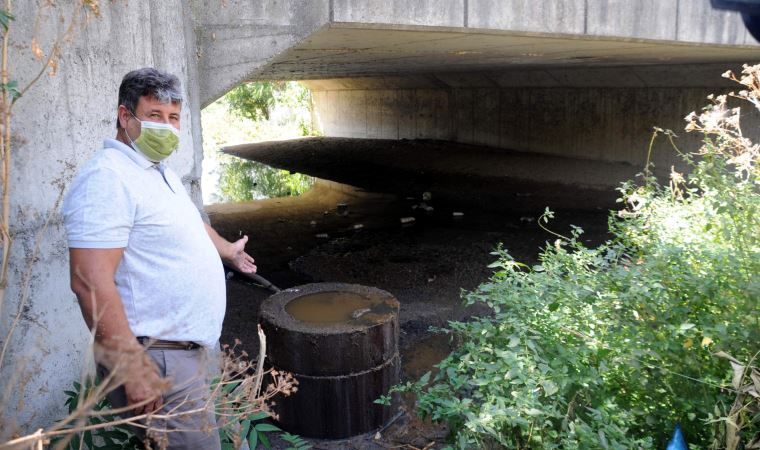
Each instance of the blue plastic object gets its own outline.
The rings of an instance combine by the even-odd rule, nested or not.
[[[682,432],[680,425],[676,425],[676,426],[671,439],[668,444],[666,450],[688,450],[688,447]]]

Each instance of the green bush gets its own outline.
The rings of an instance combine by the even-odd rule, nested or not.
[[[682,155],[692,171],[686,178],[674,172],[667,186],[659,185],[646,169],[642,186],[627,182],[621,189],[624,210],[609,217],[611,240],[596,248],[588,248],[578,239],[583,230],[575,228],[571,236],[559,238],[542,251],[539,264],[529,268],[513,260],[505,249],[498,249],[493,278],[465,296],[467,303],[484,302],[494,310],[494,316],[449,324],[460,346],[440,364],[434,380],[424,379],[396,388],[417,394],[419,413],[451,425],[453,445],[459,448],[479,447],[589,449],[663,448],[676,423],[680,423],[693,448],[725,448],[712,425],[720,424],[737,395],[731,387],[732,370],[727,361],[713,356],[719,350],[730,354],[742,362],[753,361],[760,349],[760,320],[758,314],[760,295],[760,206],[757,147],[741,136],[738,123],[739,111],[727,107],[727,96],[718,96],[700,115],[690,114],[688,130],[705,133],[704,145],[696,154]],[[741,82],[750,89],[734,95],[760,105],[760,66],[746,68]],[[745,414],[738,434],[745,443],[760,429],[760,415]],[[540,220],[544,225],[553,215],[548,211]]]
[[[294,196],[300,195],[310,189],[314,183],[314,178],[304,174],[290,172],[286,170],[274,168],[258,162],[232,157],[224,159],[221,163],[221,175],[219,181],[219,189],[222,201],[227,202],[235,202],[246,201],[255,199]]]

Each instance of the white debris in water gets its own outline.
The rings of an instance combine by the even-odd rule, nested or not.
[[[400,220],[401,224],[407,224],[415,222],[415,217],[401,217]]]
[[[353,224],[353,229],[356,230],[362,229],[364,227],[363,224],[355,224],[354,226]]]
[[[426,202],[430,201],[432,199],[432,195],[431,192],[424,192],[422,195],[422,200]]]
[[[315,227],[317,224],[317,222],[313,220],[311,222],[310,220],[310,225],[311,227]]]
[[[452,216],[456,218],[463,217],[464,214],[465,213],[456,211],[452,213]]]
[[[357,319],[363,315],[370,311],[370,308],[361,308],[363,309],[358,309],[352,312],[351,314],[351,318],[356,319]]]
[[[320,233],[315,235],[316,238],[325,239],[329,238],[329,235],[326,233]]]

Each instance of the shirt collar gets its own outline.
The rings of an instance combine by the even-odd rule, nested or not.
[[[161,163],[154,163],[146,158],[143,154],[128,146],[122,142],[115,139],[104,139],[104,147],[116,149],[128,157],[141,168],[146,169],[156,166]]]

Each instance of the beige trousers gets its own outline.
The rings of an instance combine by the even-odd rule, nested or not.
[[[161,376],[171,379],[172,387],[163,395],[163,406],[158,414],[166,414],[170,412],[176,416],[167,420],[153,420],[149,425],[147,432],[154,448],[172,450],[220,450],[221,446],[213,406],[205,408],[211,390],[206,379],[206,369],[208,365],[208,354],[204,348],[192,350],[174,350],[148,349],[147,353],[155,361]],[[109,394],[108,398],[114,408],[126,406],[126,396],[123,385]],[[145,440],[146,428],[134,426],[133,430],[141,440]],[[98,368],[102,378],[107,373],[103,367]],[[183,414],[181,413],[201,409],[201,413]]]

